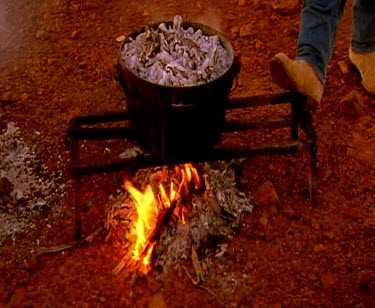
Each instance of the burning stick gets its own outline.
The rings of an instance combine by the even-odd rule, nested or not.
[[[152,250],[160,234],[160,230],[169,220],[176,207],[182,202],[188,202],[188,187],[191,181],[195,181],[196,189],[200,188],[200,181],[199,176],[194,167],[190,164],[185,164],[180,167],[176,166],[175,172],[179,177],[177,185],[173,180],[170,185],[170,192],[169,197],[159,181],[159,192],[157,198],[149,183],[144,192],[138,190],[128,181],[125,182],[125,187],[133,197],[138,214],[138,220],[134,222],[134,227],[132,231],[138,236],[134,246],[132,259],[140,261],[144,264],[143,271],[147,273],[151,258]],[[112,273],[117,275],[129,260],[126,254]],[[137,263],[137,271],[142,269]]]
[[[144,248],[137,261],[137,265],[130,282],[130,287],[129,298],[133,297],[133,287],[140,274],[144,269],[144,265],[142,262],[147,256],[147,255],[157,240],[160,234],[160,230],[167,220],[168,221],[175,208],[178,203],[177,200],[173,200],[170,207],[169,207],[163,212],[158,217],[155,227],[150,235],[147,240],[147,244]],[[116,275],[121,272],[122,269],[125,265],[129,259],[129,253],[124,256],[120,262],[112,272],[115,276]]]
[[[161,233],[161,228],[166,225],[178,205],[191,201],[189,197],[189,189],[190,181],[195,181],[195,189],[200,189],[201,187],[199,175],[191,164],[186,164],[182,167],[176,167],[175,171],[179,179],[170,183],[170,196],[167,195],[163,186],[159,183],[159,194],[156,198],[149,184],[143,193],[139,191],[129,182],[125,182],[125,187],[133,197],[138,214],[138,219],[134,224],[134,230],[137,235],[137,240],[134,247],[132,259],[137,261],[130,283],[130,289],[129,298],[133,295],[133,287],[140,274],[147,274],[148,267],[151,262],[153,248]],[[131,254],[127,253],[113,271],[114,275],[118,274],[128,262]],[[202,269],[198,278],[204,280]],[[197,254],[195,253],[196,264],[199,264]],[[152,231],[148,235],[148,230]],[[156,222],[154,219],[156,216]]]
[[[171,206],[164,211],[160,214],[159,213],[158,219],[152,233],[151,233],[146,242],[148,242],[147,243],[139,257],[138,263],[146,257],[149,251],[155,243],[157,241],[158,237],[160,234],[160,230],[165,223],[169,220],[171,215],[176,207],[178,203],[176,199],[171,202]],[[125,265],[129,259],[129,253],[124,256],[120,262],[113,271],[113,274],[116,275],[121,272],[122,269]],[[137,273],[141,270],[140,266],[137,266],[136,271]],[[134,278],[137,279],[137,276]]]

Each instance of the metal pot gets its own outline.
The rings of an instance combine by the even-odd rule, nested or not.
[[[181,87],[165,86],[151,82],[140,77],[126,66],[122,58],[121,53],[125,44],[145,31],[147,26],[143,26],[138,30],[131,33],[120,45],[118,72],[121,85],[125,95],[131,127],[136,140],[145,151],[158,158],[164,159],[186,157],[190,155],[209,150],[216,145],[221,136],[225,118],[226,108],[234,79],[239,71],[239,65],[234,56],[233,48],[227,39],[219,32],[205,25],[199,23],[186,21],[181,24],[183,28],[191,27],[195,30],[201,29],[205,35],[217,35],[224,47],[230,53],[231,63],[227,70],[215,80],[200,85]],[[159,26],[160,22],[147,25],[155,29]],[[174,22],[164,22],[168,26]]]

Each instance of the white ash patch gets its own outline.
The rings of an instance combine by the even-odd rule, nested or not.
[[[0,221],[0,244],[9,234],[13,237],[17,234],[21,234],[34,227],[34,225],[29,218],[38,216],[41,212],[52,210],[57,211],[56,205],[60,205],[65,197],[65,191],[60,172],[49,172],[48,167],[44,166],[36,156],[35,149],[28,147],[22,138],[19,128],[15,127],[14,123],[8,123],[5,129],[0,132]]]
[[[165,267],[170,265],[179,259],[188,259],[191,255],[191,247],[194,246],[196,250],[214,248],[217,244],[225,239],[231,239],[234,231],[239,225],[242,219],[243,212],[252,212],[251,198],[238,189],[235,177],[234,161],[222,161],[214,163],[201,163],[198,168],[203,174],[206,189],[203,194],[193,194],[192,199],[194,209],[184,225],[180,220],[176,221],[171,220],[169,225],[165,228],[161,234],[159,242],[155,249],[156,260],[154,265]],[[220,255],[225,254],[225,245],[222,247]]]
[[[143,149],[142,149],[137,145],[130,144],[119,156],[119,158],[123,159],[136,157],[141,155],[145,155],[146,154]]]
[[[155,262],[154,266],[165,268],[180,260],[190,258],[192,246],[197,250],[202,249],[211,249],[217,258],[222,257],[226,251],[225,240],[231,239],[236,229],[241,222],[244,212],[251,212],[253,207],[251,203],[251,198],[239,190],[236,181],[235,169],[238,165],[237,161],[222,161],[211,163],[201,163],[196,166],[197,170],[203,176],[205,190],[193,192],[191,196],[190,212],[186,214],[186,222],[182,223],[181,219],[174,216],[160,229],[159,237],[154,249]],[[130,256],[133,237],[130,235],[132,226],[137,217],[134,201],[128,192],[124,192],[120,197],[113,201],[110,207],[106,228],[111,229],[110,227],[124,229],[125,237],[124,247],[129,251],[124,252]],[[164,177],[166,173],[164,168],[150,168],[138,170],[133,180],[135,185],[142,186],[149,183],[153,186],[152,182],[159,178],[164,178],[164,183],[171,180]]]
[[[168,27],[165,23],[160,23],[156,30],[150,27],[129,42],[124,45],[122,52],[122,57],[126,66],[142,78],[161,85],[172,86],[191,86],[209,82],[217,78],[227,70],[232,61],[231,56],[227,50],[223,47],[217,35],[208,36],[203,33],[201,29],[194,29],[191,27],[183,29],[181,15],[174,16],[173,25]]]

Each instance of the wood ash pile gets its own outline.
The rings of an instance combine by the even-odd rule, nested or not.
[[[239,189],[236,177],[236,173],[240,165],[238,160],[199,163],[195,166],[204,182],[203,189],[196,191],[192,190],[185,205],[187,209],[184,221],[173,215],[165,222],[160,230],[153,253],[154,258],[153,267],[162,272],[180,261],[190,259],[193,247],[197,252],[202,252],[209,256],[213,254],[218,258],[225,254],[227,245],[226,241],[230,240],[241,221],[245,212],[252,212],[253,207],[251,203],[252,199]],[[131,235],[134,222],[138,218],[135,202],[129,193],[126,191],[118,197],[112,200],[108,205],[108,214],[105,227],[109,232],[108,239],[111,233],[124,236],[121,240],[124,254],[121,264],[117,269],[126,268],[131,258],[134,237]],[[154,187],[158,186],[158,179],[163,178],[165,183],[169,182],[176,175],[172,168],[165,167],[139,169],[132,180],[135,186],[142,187],[149,184]]]
[[[201,29],[192,29],[194,27],[182,28],[182,17],[178,15],[173,18],[173,25],[167,27],[166,23],[160,23],[157,29],[148,26],[145,31],[134,38],[128,38],[131,40],[125,44],[121,52],[123,61],[128,68],[142,78],[161,85],[172,86],[190,86],[202,84],[216,79],[226,71],[232,63],[232,59],[230,53],[224,48],[217,35],[208,36],[203,33]]]
[[[197,250],[206,251],[220,249],[216,253],[221,257],[225,252],[226,246],[225,242],[231,239],[234,231],[239,225],[242,220],[244,212],[251,213],[253,208],[251,204],[251,198],[239,189],[237,183],[235,174],[239,164],[234,160],[232,161],[222,161],[199,164],[197,169],[201,172],[204,180],[205,191],[202,193],[192,193],[191,199],[194,206],[187,218],[185,223],[178,221],[171,221],[169,225],[161,233],[159,242],[155,249],[156,260],[154,265],[162,268],[166,268],[175,262],[181,259],[190,259],[192,246]]]

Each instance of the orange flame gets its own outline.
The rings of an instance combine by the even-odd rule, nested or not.
[[[147,186],[144,192],[138,190],[128,181],[125,182],[125,187],[134,199],[138,217],[137,221],[134,221],[134,226],[132,232],[137,237],[133,251],[133,259],[142,262],[145,267],[145,272],[147,273],[151,260],[151,257],[154,243],[147,243],[149,237],[154,230],[157,223],[159,214],[161,209],[167,209],[171,207],[173,201],[181,199],[181,191],[183,188],[188,189],[190,183],[193,182],[196,190],[201,188],[200,178],[197,170],[189,163],[180,166],[179,172],[180,170],[181,179],[177,189],[172,181],[170,184],[169,196],[161,183],[159,185],[159,198],[156,198],[150,185]],[[181,208],[179,216],[183,223],[185,223],[185,219],[184,214],[185,208]],[[147,248],[148,244],[150,248]]]
[[[137,235],[137,239],[133,251],[133,259],[139,260],[142,253],[147,244],[147,239],[155,227],[157,219],[159,213],[159,209],[157,203],[150,185],[147,186],[145,192],[143,193],[136,189],[130,182],[126,182],[125,185],[126,188],[133,197],[135,201],[135,205],[137,210],[138,216],[138,220],[134,222],[134,227],[133,232]]]

